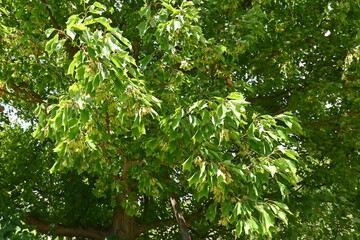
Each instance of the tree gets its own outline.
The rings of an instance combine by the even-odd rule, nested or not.
[[[327,235],[332,239],[353,239],[359,237],[359,114],[359,23],[360,7],[356,0],[331,1],[285,0],[170,1],[84,1],[22,0],[4,1],[0,2],[1,59],[0,96],[4,105],[1,109],[0,159],[3,170],[0,174],[1,199],[0,232],[5,239],[42,239],[47,235],[94,239],[194,239],[266,239],[272,236],[276,239],[317,239]],[[30,126],[26,129],[13,121],[20,118]]]

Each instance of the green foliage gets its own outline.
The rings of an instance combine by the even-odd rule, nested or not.
[[[320,239],[324,236],[334,239],[354,239],[359,237],[359,151],[360,147],[359,96],[359,26],[360,8],[356,0],[338,1],[279,0],[249,1],[178,1],[172,0],[150,1],[64,1],[44,0],[32,2],[18,1],[0,1],[0,97],[7,110],[0,113],[0,159],[3,170],[0,174],[1,199],[7,204],[1,207],[0,236],[11,239],[31,239],[52,236],[86,237],[92,239],[117,238],[136,239],[176,239],[179,233],[169,201],[170,196],[176,193],[193,239]],[[29,127],[23,130],[13,119],[23,119]],[[46,226],[35,231],[26,224]]]
[[[17,239],[32,240],[39,239],[39,236],[33,227],[28,226],[24,224],[21,220],[21,212],[14,212],[14,207],[11,202],[2,202],[0,207],[2,215],[2,218],[0,222],[0,239]],[[6,196],[1,196],[2,199],[6,199]]]

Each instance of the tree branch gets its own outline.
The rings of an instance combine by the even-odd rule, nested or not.
[[[285,90],[278,92],[273,95],[267,96],[258,96],[251,98],[246,99],[251,102],[259,101],[264,100],[272,100],[277,98],[284,97],[288,99],[289,98],[293,95],[295,91],[302,90],[303,90],[309,86],[309,84],[307,83],[303,83],[305,84],[295,87]]]
[[[139,41],[135,41],[137,42],[134,42],[132,46],[134,51],[134,52],[133,56],[137,64],[139,63],[139,57],[140,49],[140,45]]]
[[[53,225],[42,221],[32,216],[28,215],[25,218],[25,222],[26,224],[36,226],[36,230],[44,234],[48,234],[50,231],[54,230],[58,236],[77,237],[83,237],[92,239],[97,240],[101,240],[105,239],[106,235],[105,233],[92,229],[85,229],[79,228],[65,227],[58,225],[53,226]]]
[[[41,97],[36,93],[31,90],[30,91],[26,90],[24,90],[24,89],[20,87],[15,84],[11,84],[11,87],[15,90],[22,93],[27,96],[27,97],[31,99],[31,100],[27,101],[33,103],[43,103],[43,101]]]
[[[33,98],[43,101],[42,97],[37,93],[31,89],[29,89],[29,87],[28,83],[24,82],[21,82],[21,85],[24,85],[27,89],[26,91],[31,95],[32,95]]]
[[[360,116],[360,113],[346,113],[346,114],[329,119],[325,120],[322,120],[315,122],[303,124],[306,126],[325,126],[331,123],[341,119],[344,118],[349,117]]]
[[[42,3],[45,4],[46,11],[47,11],[52,23],[53,23],[54,27],[58,29],[59,30],[61,30],[61,27],[56,19],[53,14],[51,10],[48,5],[47,1],[45,0],[41,0]],[[64,44],[67,50],[67,51],[72,58],[76,53],[78,50],[79,49],[71,45],[70,44],[68,40],[66,40]],[[60,35],[64,37],[64,34],[60,32]]]
[[[172,206],[180,231],[181,235],[183,240],[191,240],[191,237],[189,233],[187,224],[185,219],[183,215],[175,193],[172,193],[172,195],[170,198],[170,202]]]
[[[108,136],[110,136],[111,132],[110,131],[110,119],[109,114],[107,111],[105,116],[106,124],[106,128]]]
[[[167,219],[156,221],[156,223],[149,225],[143,225],[139,226],[139,232],[142,233],[148,231],[152,229],[155,229],[159,227],[169,227],[177,224],[177,223],[176,219],[172,218],[171,219]],[[204,213],[205,206],[195,213],[193,213],[184,217],[186,223],[188,223],[188,224],[204,216],[203,211]]]
[[[247,8],[251,6],[252,2],[252,0],[247,0],[243,1],[243,3],[241,5],[241,7],[246,9]]]
[[[31,100],[29,100],[20,96],[20,95],[14,93],[1,89],[0,88],[0,92],[13,96],[22,100],[29,103],[35,103]]]

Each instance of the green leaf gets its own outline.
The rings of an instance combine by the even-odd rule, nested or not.
[[[293,121],[292,128],[296,134],[303,134],[301,125],[296,121]]]
[[[174,14],[176,14],[180,12],[180,10],[176,9],[172,6],[169,4],[163,2],[163,3],[160,4],[162,5],[169,10]]]
[[[75,139],[78,135],[80,133],[80,129],[78,125],[73,127],[69,130],[69,134],[68,137],[69,135],[69,140],[71,141]]]
[[[173,31],[177,31],[176,30],[181,28],[181,24],[180,21],[176,20],[173,20],[172,23],[172,27]]]
[[[291,149],[286,149],[285,151],[285,155],[294,160],[297,160],[298,155],[297,152]]]
[[[220,55],[224,53],[227,49],[225,46],[221,45],[218,45],[214,47],[214,51],[218,54]]]
[[[282,212],[284,211],[279,211],[277,214],[278,218],[282,220],[287,226],[288,222],[288,221],[286,213]]]
[[[237,202],[234,208],[234,211],[236,216],[240,215],[241,216],[245,216],[247,214],[247,210],[246,212],[245,207],[243,203],[241,202]]]
[[[236,236],[238,239],[241,235],[243,231],[244,224],[242,220],[238,220],[240,221],[237,221],[236,228]]]
[[[255,127],[253,123],[252,122],[249,126],[248,130],[248,134],[250,138],[255,137],[254,133],[255,135]]]
[[[74,30],[70,29],[66,29],[66,34],[73,40],[74,40],[76,36],[76,32]]]
[[[208,110],[204,109],[201,113],[202,123],[202,125],[205,125],[210,122],[211,118],[210,114]]]
[[[259,211],[262,216],[263,227],[264,227],[266,233],[270,233],[270,227],[274,226],[274,218],[269,213],[264,207],[260,205],[258,208]]]
[[[58,43],[59,39],[59,34],[56,34],[53,38],[48,41],[45,46],[45,50],[50,53],[52,53],[54,48],[53,46],[55,45],[55,47]]]
[[[77,69],[75,76],[75,79],[82,80],[80,79],[84,79],[85,71],[85,67],[82,63],[82,65],[80,65]]]
[[[270,173],[273,178],[277,172],[277,168],[275,166],[271,165],[265,165],[264,168]]]
[[[233,211],[234,206],[231,202],[227,202],[224,206],[221,207],[221,213],[222,211],[221,215],[224,216],[230,216],[232,213],[232,209]]]
[[[55,117],[56,118],[52,119],[54,122],[54,127],[55,129],[59,129],[62,126],[63,122],[62,123],[63,117],[63,113],[62,111],[58,111],[58,112]]]
[[[56,161],[51,168],[50,171],[51,174],[55,173],[59,168],[60,166],[60,162],[58,161]]]
[[[127,38],[123,37],[122,33],[116,28],[111,28],[108,30],[128,48],[131,50],[132,50],[132,45],[131,43]]]
[[[147,25],[146,21],[144,21],[140,23],[137,27],[138,28],[140,37],[143,37],[145,33],[147,30]]]
[[[86,142],[91,149],[96,150],[97,148],[95,143],[92,139],[88,138],[87,137]]]
[[[90,114],[89,111],[85,110],[81,110],[80,115],[80,120],[82,124],[84,124],[88,122],[90,118]]]
[[[92,48],[88,48],[88,53],[89,57],[93,60],[95,60],[97,55],[96,51]]]
[[[209,207],[205,215],[206,218],[211,221],[215,219],[217,212],[217,203],[212,203]]]
[[[194,3],[191,1],[183,1],[181,4],[181,8],[184,8],[190,6],[194,6]]]
[[[227,109],[224,105],[225,104],[222,104],[218,106],[217,109],[217,115],[219,119],[224,119],[226,115]]]
[[[132,124],[132,128],[134,136],[138,137],[144,134],[146,134],[146,131],[144,123],[140,114],[136,114],[133,125]]]
[[[74,56],[74,60],[75,58],[78,63],[79,64],[83,62],[85,58],[85,54],[84,50],[82,50],[78,51]]]
[[[196,193],[196,200],[198,201],[202,200],[200,199],[204,197],[207,198],[208,198],[209,192],[209,188],[210,187],[207,186],[203,187],[200,191]]]
[[[284,199],[288,197],[289,191],[287,187],[282,183],[281,182],[277,182],[282,196],[282,199]]]
[[[189,181],[189,185],[191,186],[193,185],[197,185],[199,181],[200,174],[201,173],[198,172],[194,173],[190,179],[187,181]]]
[[[112,27],[110,26],[111,20],[104,17],[100,17],[93,20],[95,20],[95,21],[101,24],[105,27],[109,29]]]
[[[68,68],[67,74],[73,76],[74,74],[75,65],[77,61],[74,59],[70,64]]]
[[[76,15],[71,15],[68,19],[66,23],[69,27],[70,24],[70,26],[76,22],[79,22],[80,20],[79,15],[75,14]]]
[[[108,34],[106,35],[107,37],[105,41],[105,43],[109,48],[110,50],[114,52],[118,51],[122,51],[123,49],[121,47],[120,43],[113,37],[111,36],[113,35]]]
[[[192,162],[193,158],[194,155],[192,154],[182,165],[182,169],[183,171],[190,170],[191,170],[192,166]]]
[[[148,6],[144,6],[140,9],[139,14],[142,18],[143,16],[150,17],[151,13],[151,8]]]
[[[288,206],[284,203],[276,201],[273,202],[283,210],[289,213],[291,213]]]
[[[121,68],[125,66],[120,62],[118,58],[112,57],[110,57],[111,61],[113,62],[116,67]]]
[[[48,38],[55,30],[55,28],[50,28],[46,30],[45,33],[46,37]]]
[[[66,146],[67,144],[63,141],[61,141],[61,142],[57,144],[58,145],[54,148],[54,152],[55,152],[62,156],[63,154],[64,156]]]
[[[241,93],[237,92],[233,92],[229,94],[227,98],[229,99],[238,100],[244,100],[244,99]]]
[[[140,59],[140,65],[143,70],[148,64],[149,64],[153,57],[152,53],[151,55],[149,55],[145,56],[141,61]]]
[[[69,87],[69,95],[72,97],[74,97],[80,94],[80,89],[78,85],[79,84],[73,84],[73,85]]]
[[[98,2],[94,2],[93,4],[94,6],[103,10],[106,10],[106,6]]]
[[[83,31],[87,30],[87,26],[84,24],[80,22],[79,22],[75,24],[72,24],[70,29],[74,29],[79,31]]]

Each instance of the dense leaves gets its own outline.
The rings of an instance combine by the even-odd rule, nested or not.
[[[268,239],[319,239],[325,236],[334,239],[353,239],[359,237],[359,115],[359,29],[360,7],[356,0],[335,1],[279,1],[197,1],[63,1],[41,0],[28,2],[22,0],[4,1],[0,2],[0,63],[1,132],[0,159],[3,170],[0,174],[1,199],[0,235],[8,239],[41,239],[47,235],[97,239],[175,239],[188,233],[195,239]],[[172,208],[169,198],[180,206]]]

